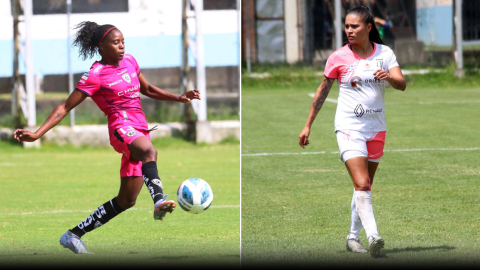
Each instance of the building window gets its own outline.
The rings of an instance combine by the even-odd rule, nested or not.
[[[236,10],[237,8],[237,0],[203,0],[203,10]],[[192,1],[190,6],[190,10],[194,10],[195,1]]]
[[[120,12],[128,12],[128,0],[72,0],[72,13],[97,13]],[[66,0],[32,0],[33,8],[33,15],[63,14],[66,14]],[[23,14],[23,6],[22,8],[19,14]],[[15,0],[11,0],[12,6]]]

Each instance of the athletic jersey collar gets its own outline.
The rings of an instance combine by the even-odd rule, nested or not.
[[[354,52],[350,47],[350,44],[347,44],[346,46],[349,51],[353,54],[355,58],[363,59],[367,59],[371,57],[375,54],[377,48],[377,44],[374,42],[370,42],[373,43],[374,48],[373,48],[372,54],[365,58],[361,57]]]
[[[114,65],[105,64],[105,65],[103,64],[99,61],[95,61],[93,65],[92,66],[98,63],[98,64],[104,66],[102,67],[106,67],[119,68],[123,66],[123,61],[124,63],[125,58],[121,60],[120,59],[118,66]]]

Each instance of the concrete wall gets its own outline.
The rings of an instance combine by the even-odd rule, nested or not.
[[[24,147],[40,147],[41,142],[53,142],[62,145],[71,144],[78,147],[83,145],[92,146],[109,146],[110,144],[107,125],[85,125],[81,126],[70,127],[66,126],[57,126],[48,131],[39,141],[32,143],[24,143]],[[240,121],[235,121],[213,121],[197,124],[197,142],[213,143],[217,143],[229,137],[240,139]],[[150,123],[149,128],[157,126],[156,130],[150,132],[151,139],[166,137],[184,137],[187,131],[187,125],[184,123]],[[13,130],[8,128],[0,128],[0,140],[8,140],[12,138],[13,134]],[[39,127],[30,128],[31,131],[36,131]]]
[[[453,0],[417,0],[416,23],[417,39],[424,42],[425,45],[440,46],[452,46],[453,42]]]
[[[126,43],[126,52],[134,56],[142,69],[150,69],[181,66],[181,1],[153,0],[129,0],[129,12],[105,13],[78,13],[71,15],[71,26],[87,20],[96,22],[100,24],[112,24],[118,27],[124,35]],[[34,15],[32,19],[32,26],[33,62],[35,73],[41,77],[52,74],[64,74],[68,72],[67,59],[67,16],[63,14],[55,14],[53,15]],[[238,38],[238,12],[234,10],[207,10],[202,17],[203,22],[205,61],[205,66],[239,66],[240,46]],[[2,27],[0,34],[0,77],[7,77],[13,75],[13,19],[10,6],[10,0],[0,0],[0,23]],[[93,62],[98,59],[83,60],[79,59],[78,49],[73,47],[72,68],[74,73],[82,73],[88,70]],[[194,18],[187,19],[190,27],[189,33],[193,38],[195,34]],[[24,39],[25,27],[22,21],[19,26],[22,41]],[[192,53],[188,59],[191,66],[197,65]],[[25,73],[25,67],[21,63],[20,68],[21,73]],[[75,35],[76,30],[72,30],[70,34]]]

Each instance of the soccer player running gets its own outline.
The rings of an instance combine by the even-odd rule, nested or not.
[[[176,206],[175,201],[166,200],[167,194],[163,195],[163,187],[157,169],[157,152],[150,140],[149,129],[140,103],[140,93],[153,99],[186,103],[194,99],[200,99],[200,94],[198,90],[189,91],[179,96],[167,92],[149,84],[140,71],[138,64],[133,56],[125,53],[125,42],[121,31],[112,25],[99,25],[94,22],[85,21],[75,26],[79,30],[73,43],[79,47],[80,53],[84,59],[91,58],[98,52],[102,60],[94,62],[89,71],[83,75],[76,87],[67,100],[55,108],[51,114],[35,133],[24,129],[17,129],[14,133],[14,138],[21,142],[32,142],[40,138],[49,130],[60,122],[68,113],[72,109],[89,97],[93,100],[104,113],[108,120],[110,143],[117,152],[122,154],[120,173],[121,183],[118,195],[102,205],[83,221],[60,237],[60,244],[76,253],[91,253],[86,250],[86,246],[80,238],[85,234],[103,225],[125,210],[134,206],[138,195],[144,183],[149,190],[154,203],[154,219],[163,220],[167,212],[172,212]]]
[[[340,158],[345,164],[354,186],[354,190],[351,205],[351,223],[350,230],[346,243],[346,250],[357,253],[368,253],[358,238],[362,225],[367,235],[371,256],[375,258],[380,256],[380,250],[384,245],[384,240],[378,233],[371,200],[371,188],[376,170],[382,157],[385,140],[386,126],[384,111],[384,101],[385,85],[387,81],[393,88],[404,91],[407,86],[392,49],[384,45],[375,26],[374,19],[369,9],[365,7],[357,7],[347,12],[345,20],[345,32],[348,39],[347,44],[330,55],[327,61],[324,73],[324,77],[314,97],[307,121],[299,136],[299,143],[302,148],[309,144],[310,129],[313,122],[325,101],[333,83],[337,78],[339,87],[339,94],[335,120],[335,130],[340,153]]]

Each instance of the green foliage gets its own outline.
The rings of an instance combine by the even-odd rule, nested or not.
[[[264,65],[261,64],[252,66],[253,77],[248,74],[246,70],[242,70],[242,94],[251,90],[273,90],[289,88],[291,89],[307,87],[318,87],[323,77],[323,70],[310,66],[296,64],[298,65]],[[426,69],[431,71],[425,74],[413,74],[404,76],[408,87],[428,88],[445,87],[461,86],[466,87],[476,87],[480,86],[480,72],[474,68],[465,68],[465,77],[459,78],[455,76],[456,65],[452,64],[442,69],[416,65],[402,66],[402,69],[415,70]],[[260,74],[260,79],[257,74]]]
[[[198,215],[187,214],[179,207],[162,222],[153,220],[153,204],[147,189],[143,188],[134,207],[126,211],[105,225],[85,235],[82,239],[95,255],[89,256],[76,255],[60,246],[58,242],[61,235],[83,220],[97,207],[117,195],[119,184],[119,169],[121,156],[110,147],[100,148],[76,148],[72,146],[60,146],[44,143],[40,149],[25,149],[13,143],[0,142],[0,206],[0,266],[4,268],[9,266],[18,267],[34,266],[61,267],[69,266],[95,267],[133,267],[143,266],[154,267],[191,266],[204,267],[214,265],[240,266],[240,217],[239,144],[222,144],[200,147],[185,141],[172,139],[163,144],[153,141],[158,151],[158,167],[165,191],[175,202],[177,188],[186,178],[197,177],[207,180],[214,191],[213,205],[205,212]]]

